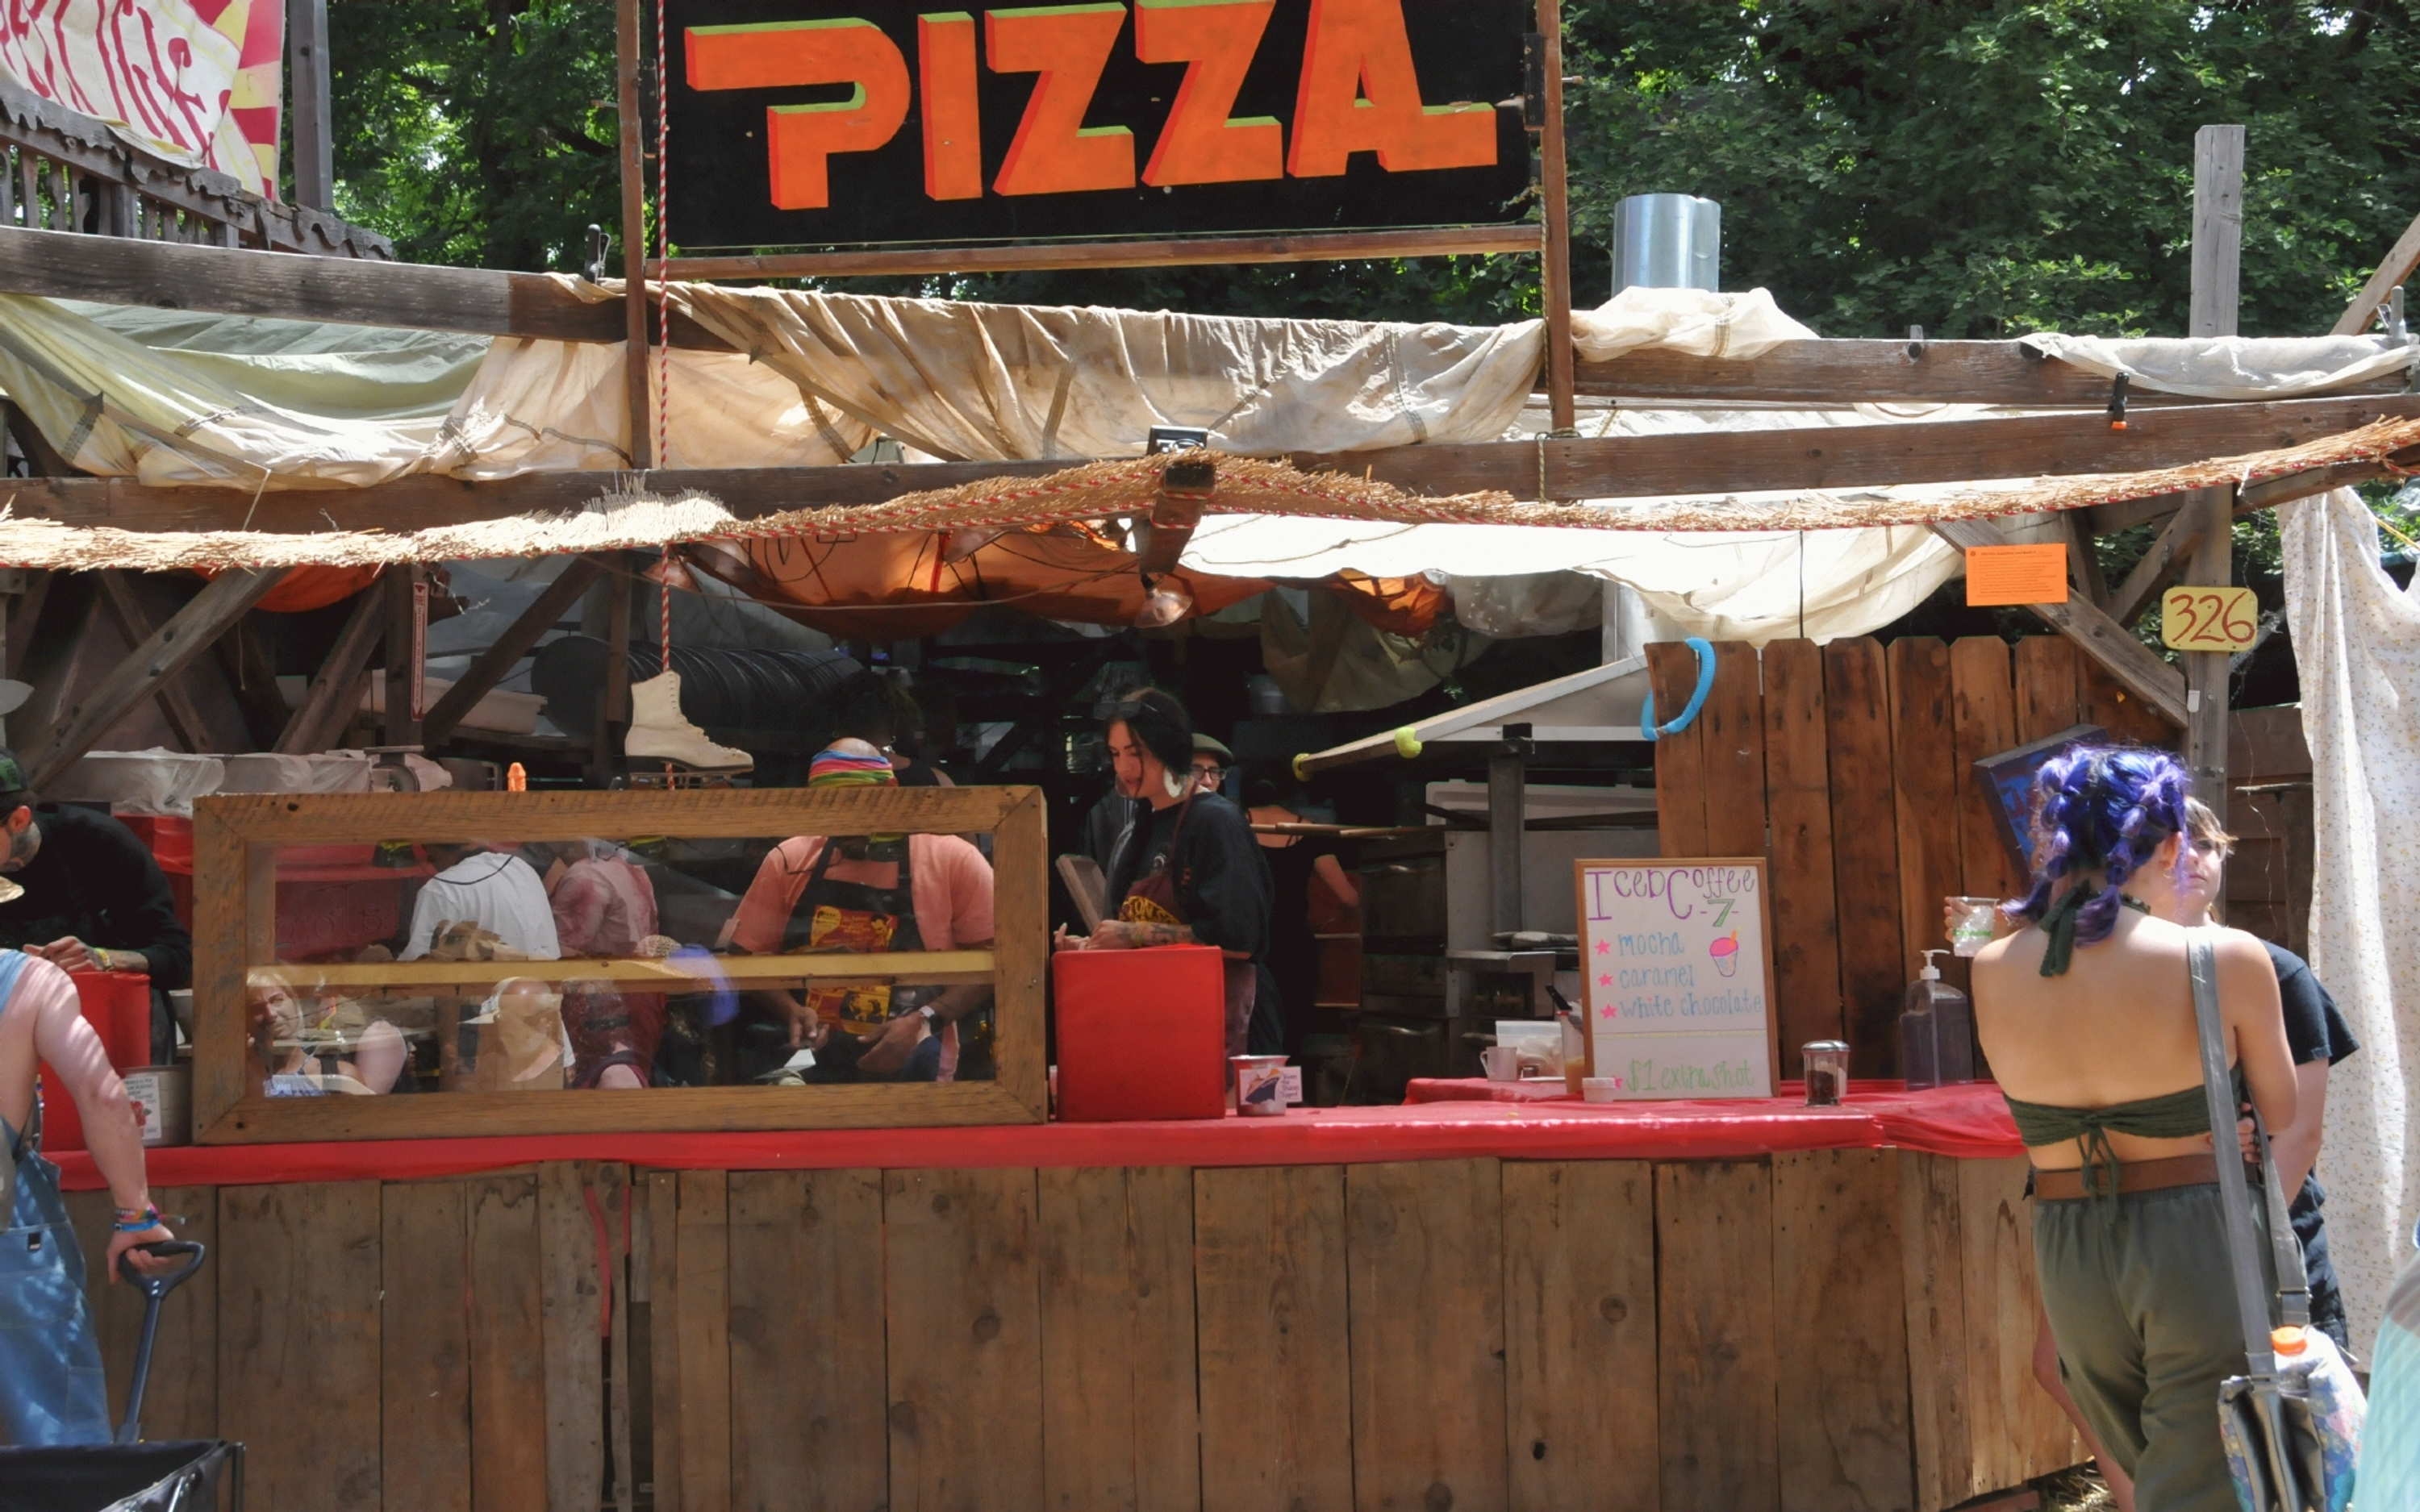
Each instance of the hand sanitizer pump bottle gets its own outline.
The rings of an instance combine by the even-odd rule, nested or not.
[[[1901,1070],[1909,1090],[1969,1082],[1974,1080],[1972,1011],[1968,996],[1944,981],[1934,958],[1949,951],[1928,949],[1918,980],[1909,985],[1900,1024]]]

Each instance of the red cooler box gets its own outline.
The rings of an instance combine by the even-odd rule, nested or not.
[[[100,1037],[113,1067],[123,1072],[147,1065],[150,1057],[150,993],[147,974],[80,972],[70,975],[78,992],[82,1014]],[[45,1149],[54,1150],[85,1149],[79,1109],[46,1062],[40,1067]]]
[[[1061,951],[1052,958],[1058,1061],[1058,1116],[1062,1120],[1083,1121],[1219,1118],[1224,1114],[1226,1096],[1223,957],[1216,948],[1195,945],[1131,950]]]

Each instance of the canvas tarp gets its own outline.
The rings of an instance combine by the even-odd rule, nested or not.
[[[2370,1352],[2391,1280],[2411,1249],[2414,1220],[2420,1217],[2420,1105],[2412,1095],[2420,1066],[2420,847],[2412,826],[2420,810],[2420,598],[2400,587],[2381,568],[2377,521],[2356,493],[2341,489],[2282,507],[2286,605],[2300,677],[2304,731],[2313,761],[2314,825],[2309,957],[2362,1046],[2330,1074],[2324,1130],[2329,1249],[2344,1286],[2355,1350]]]

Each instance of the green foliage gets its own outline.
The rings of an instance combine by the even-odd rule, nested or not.
[[[575,270],[588,260],[586,225],[615,226],[619,213],[613,0],[330,0],[334,158],[340,214],[388,235],[407,260],[536,270]]]
[[[1770,286],[1782,306],[1829,336],[1893,334],[1916,322],[1937,337],[1994,336],[2040,330],[2180,334],[2188,298],[2192,139],[2202,123],[2244,122],[2248,131],[2242,330],[2255,335],[2324,331],[2420,203],[2420,25],[2406,0],[1566,0],[1575,284],[1583,305],[1607,292],[1611,207],[1629,193],[1683,190],[1723,201],[1726,287]],[[584,226],[617,222],[612,0],[331,0],[340,207],[418,260],[569,270],[586,260]],[[1534,259],[1466,257],[1419,261],[1064,272],[846,283],[848,289],[1249,315],[1496,321],[1537,313]]]
[[[2294,0],[1766,0],[1663,6],[1600,0],[1574,10],[1575,51],[1585,77],[1573,103],[1575,260],[1601,270],[1611,206],[1626,193],[1681,190],[1724,203],[1725,287],[1770,286],[1782,306],[1829,336],[1891,335],[1916,322],[1936,337],[2000,337],[2043,329],[2118,334],[2182,334],[2188,307],[2192,141],[2200,124],[2239,121],[2247,127],[2242,329],[2249,335],[2324,332],[2420,204],[2420,26],[2399,0],[2325,6]]]

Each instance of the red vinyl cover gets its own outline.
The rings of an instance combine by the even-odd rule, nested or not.
[[[1980,1084],[1919,1091],[1859,1091],[1855,1083],[1843,1106],[1808,1110],[1794,1098],[1736,1102],[1637,1103],[1607,1105],[1447,1101],[1401,1106],[1296,1110],[1281,1118],[937,1128],[540,1136],[156,1149],[147,1154],[153,1187],[429,1178],[464,1175],[543,1161],[593,1160],[673,1169],[763,1169],[1187,1166],[1202,1168],[1459,1159],[1637,1160],[1742,1159],[1792,1150],[1897,1147],[1963,1158],[2005,1158],[2024,1152],[1995,1086]],[[69,1190],[98,1190],[104,1184],[83,1152],[57,1156]]]

